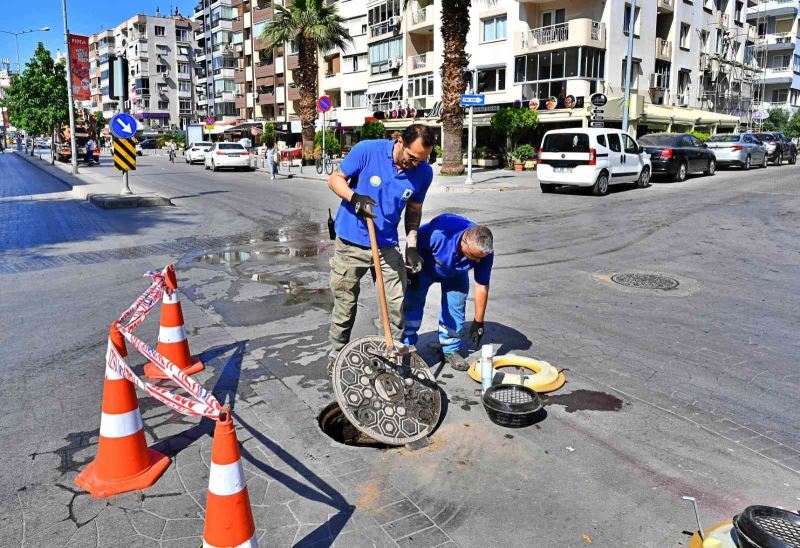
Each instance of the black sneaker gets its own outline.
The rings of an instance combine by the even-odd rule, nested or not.
[[[469,366],[465,359],[457,353],[444,354],[444,360],[449,364],[451,368],[457,371],[467,371],[469,368]]]

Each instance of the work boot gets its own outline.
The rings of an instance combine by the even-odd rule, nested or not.
[[[449,364],[451,368],[457,371],[467,371],[469,368],[469,366],[465,359],[458,353],[449,353],[444,355],[445,361]]]

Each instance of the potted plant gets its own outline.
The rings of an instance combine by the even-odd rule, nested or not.
[[[434,149],[434,153],[436,160],[436,164],[438,165],[442,165],[443,157],[443,150],[441,146],[442,145],[435,145],[433,151]]]
[[[524,144],[516,147],[512,153],[512,155],[514,162],[514,171],[522,171],[526,166],[526,162],[532,162],[532,157],[534,151],[532,145]]]

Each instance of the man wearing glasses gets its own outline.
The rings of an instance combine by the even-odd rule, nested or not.
[[[423,269],[417,274],[412,274],[405,296],[404,307],[405,328],[403,342],[407,345],[416,344],[418,331],[422,320],[428,288],[435,283],[441,284],[441,306],[439,320],[438,335],[445,361],[455,370],[464,371],[468,369],[468,364],[460,354],[462,332],[465,320],[469,283],[468,271],[474,269],[475,301],[475,314],[468,336],[478,348],[484,333],[484,317],[488,301],[490,276],[493,263],[493,235],[487,227],[478,225],[466,218],[452,214],[442,214],[421,227],[418,232],[418,248],[423,260]]]
[[[434,137],[427,125],[413,124],[406,128],[398,140],[370,140],[359,142],[340,163],[339,170],[331,175],[328,181],[329,188],[342,199],[335,221],[336,238],[334,255],[331,260],[331,286],[334,298],[334,305],[329,335],[331,345],[328,374],[332,374],[332,365],[341,349],[349,342],[356,315],[361,278],[369,269],[372,263],[369,238],[365,218],[371,216],[374,220],[392,332],[395,339],[401,341],[403,330],[403,299],[406,286],[406,264],[413,273],[422,270],[422,260],[417,249],[417,234],[422,214],[422,205],[433,177],[432,170],[426,161],[434,146]],[[406,240],[405,260],[399,248],[398,227],[404,209]]]

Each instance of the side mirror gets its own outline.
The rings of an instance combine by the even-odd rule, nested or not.
[[[704,148],[708,148],[708,147],[707,143],[702,143],[702,147]]]

